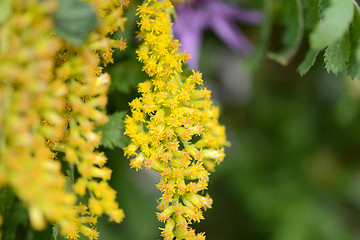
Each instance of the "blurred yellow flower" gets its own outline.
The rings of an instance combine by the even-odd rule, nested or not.
[[[1,44],[0,48],[0,188],[8,184],[28,209],[32,227],[37,230],[42,230],[48,222],[59,225],[61,234],[71,239],[77,239],[79,232],[91,239],[97,239],[98,233],[94,227],[96,220],[95,215],[107,214],[111,221],[119,223],[125,216],[115,200],[117,194],[108,183],[111,176],[111,170],[104,166],[107,160],[104,154],[96,150],[100,143],[101,135],[95,131],[95,127],[108,121],[105,110],[107,102],[107,90],[110,83],[110,76],[102,71],[100,65],[112,62],[112,48],[124,49],[127,45],[123,39],[117,40],[110,39],[109,34],[124,26],[123,7],[126,1],[103,0],[105,1],[90,0],[86,1],[93,6],[100,21],[95,30],[90,33],[85,43],[80,46],[73,46],[54,33],[53,15],[58,6],[58,1],[29,0],[31,1],[11,1],[11,14],[0,25]],[[74,185],[61,173],[64,162],[58,161],[57,152],[65,153],[63,159],[70,164],[72,173],[76,170],[80,176]],[[76,204],[79,196],[84,196],[87,191],[90,196],[89,205],[79,212]]]

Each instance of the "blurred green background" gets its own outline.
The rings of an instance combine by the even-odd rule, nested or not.
[[[205,220],[193,225],[198,232],[206,231],[207,240],[232,239],[271,240],[335,240],[360,239],[360,176],[359,172],[360,154],[360,83],[358,79],[352,80],[341,74],[337,76],[327,73],[320,57],[307,75],[300,77],[296,70],[307,48],[307,35],[294,59],[289,66],[284,67],[268,59],[263,61],[254,72],[248,71],[244,64],[247,60],[241,55],[228,49],[212,32],[206,32],[201,52],[200,69],[203,73],[205,85],[212,90],[213,100],[221,109],[221,123],[226,125],[228,138],[232,145],[226,149],[226,159],[210,177],[209,192],[214,201],[213,207],[204,214]],[[121,224],[109,224],[105,218],[101,218],[98,228],[101,234],[99,240],[147,240],[160,239],[160,229],[162,224],[157,221],[155,213],[160,192],[154,187],[160,177],[155,172],[144,170],[137,172],[129,167],[129,161],[124,157],[121,149],[105,149],[113,174],[111,184],[118,193],[118,201],[127,216]],[[127,12],[129,19],[124,33],[116,33],[115,38],[123,37],[127,39],[129,47],[122,53],[116,52],[115,63],[107,69],[111,74],[113,81],[110,92],[108,111],[112,113],[119,111],[130,111],[127,102],[137,96],[136,85],[147,78],[141,71],[141,65],[136,61],[135,50],[137,46],[133,33],[136,27],[134,15],[134,5]],[[255,43],[259,40],[259,27],[240,26]],[[279,41],[276,31],[280,28],[275,20],[273,33],[269,48],[276,47]],[[247,1],[232,1],[238,5],[261,8],[261,1]],[[44,233],[35,233],[27,239],[50,239],[51,227]]]

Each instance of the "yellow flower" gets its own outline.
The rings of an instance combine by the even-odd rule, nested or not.
[[[137,50],[138,58],[144,65],[143,69],[151,78],[150,80],[139,84],[138,91],[142,96],[130,102],[132,116],[127,116],[125,123],[125,134],[129,136],[132,142],[124,151],[125,155],[131,158],[130,163],[131,168],[141,169],[143,164],[147,167],[159,172],[161,179],[157,187],[162,193],[157,215],[159,220],[166,223],[161,234],[165,239],[204,239],[204,234],[197,234],[188,225],[195,221],[203,219],[202,211],[212,206],[212,200],[208,195],[203,196],[199,193],[207,188],[209,176],[208,170],[213,170],[214,166],[222,161],[224,157],[224,146],[228,144],[226,140],[225,128],[218,123],[218,109],[212,105],[210,98],[211,92],[203,87],[202,73],[194,71],[189,77],[182,73],[182,65],[189,58],[189,54],[178,52],[180,43],[172,37],[170,15],[174,10],[170,0],[157,1],[149,0],[139,7],[137,13],[141,19],[138,23],[140,30],[139,35],[143,42]]]
[[[99,133],[95,132],[95,126],[107,122],[105,110],[107,99],[106,95],[110,79],[109,75],[102,72],[100,65],[112,62],[112,48],[124,49],[127,45],[123,39],[117,40],[110,39],[109,35],[119,28],[124,28],[123,6],[128,1],[98,0],[87,0],[88,3],[93,5],[100,20],[98,27],[90,33],[85,44],[78,47],[72,46],[54,33],[53,16],[57,6],[57,1],[48,1],[33,0],[29,1],[11,1],[11,14],[0,25],[1,44],[0,42],[0,186],[9,185],[17,196],[29,210],[31,225],[37,230],[43,229],[48,222],[59,225],[61,234],[71,239],[77,239],[80,233],[91,239],[96,239],[98,234],[94,227],[89,227],[84,224],[94,225],[96,221],[94,214],[107,214],[112,221],[120,222],[124,216],[115,199],[116,193],[108,184],[112,171],[105,167],[106,159],[104,154],[96,151],[101,139]],[[81,175],[70,189],[66,187],[67,181],[62,172],[62,161],[57,160],[57,152],[64,152],[64,159]],[[89,209],[75,205],[79,196],[84,196],[87,192],[90,196]]]
[[[49,36],[53,29],[51,15],[56,9],[53,1],[42,2],[33,1],[29,2],[12,2],[12,13],[5,22],[0,25],[0,33],[2,37],[0,55],[0,130],[1,134],[0,147],[0,188],[7,184],[12,188],[17,196],[29,210],[31,225],[38,230],[44,229],[47,221],[59,224],[62,229],[66,229],[66,233],[73,233],[75,229],[71,222],[77,216],[73,208],[76,197],[65,190],[66,179],[61,172],[61,164],[55,160],[56,156],[49,148],[55,145],[64,135],[64,129],[66,121],[63,115],[64,97],[68,91],[65,82],[60,79],[54,79],[53,75],[56,65],[54,60],[57,53],[62,48],[62,42],[59,38]]]

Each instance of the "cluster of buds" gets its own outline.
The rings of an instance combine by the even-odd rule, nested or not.
[[[137,13],[140,17],[138,38],[143,41],[137,50],[138,60],[144,64],[143,70],[150,76],[149,80],[139,84],[138,89],[141,96],[130,102],[131,116],[126,116],[125,123],[125,133],[132,141],[124,150],[125,155],[130,158],[130,166],[137,170],[145,167],[159,172],[161,179],[157,187],[162,193],[157,215],[159,221],[166,222],[161,234],[165,240],[182,239],[196,240],[205,238],[203,233],[196,234],[189,224],[200,221],[203,217],[202,211],[212,206],[212,199],[207,195],[201,195],[203,191],[207,189],[210,171],[224,159],[224,146],[228,144],[226,140],[225,129],[218,121],[219,111],[210,100],[211,91],[203,87],[202,74],[194,71],[190,74],[184,74],[183,65],[191,56],[185,52],[179,52],[180,42],[172,37],[171,16],[174,10],[173,6],[169,0],[149,0],[139,7]]]
[[[109,0],[87,0],[93,6],[100,21],[96,29],[90,33],[85,43],[80,46],[73,46],[54,34],[53,15],[59,5],[57,0],[44,1],[38,0],[20,1],[11,2],[11,13],[0,25],[0,49],[0,187],[7,185],[11,187],[17,196],[29,210],[30,222],[34,229],[41,230],[46,226],[46,222],[58,224],[61,234],[71,239],[77,239],[79,232],[91,239],[96,239],[98,234],[95,228],[91,227],[96,221],[96,217],[106,213],[111,220],[118,223],[125,216],[115,200],[116,192],[108,183],[112,171],[104,166],[107,160],[104,154],[96,150],[100,143],[101,137],[95,130],[95,126],[103,124],[108,120],[105,111],[107,100],[106,95],[110,79],[108,74],[102,73],[101,64],[112,62],[113,48],[125,49],[126,43],[122,40],[111,40],[109,35],[124,25],[123,8],[124,2]],[[68,165],[79,176],[74,184],[69,183],[61,170]],[[83,205],[78,206],[78,199],[86,194],[90,196],[85,209]]]

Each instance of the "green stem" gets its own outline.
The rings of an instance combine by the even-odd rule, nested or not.
[[[53,146],[51,146],[51,150],[54,151],[61,152],[65,152],[65,146],[66,145],[57,143]]]
[[[68,191],[72,191],[72,187],[74,184],[74,173],[75,165],[70,163],[69,164],[69,169],[66,170],[67,176],[67,189]]]
[[[57,240],[59,233],[59,224],[58,226],[57,224],[53,226],[53,235],[52,235],[54,240]]]

